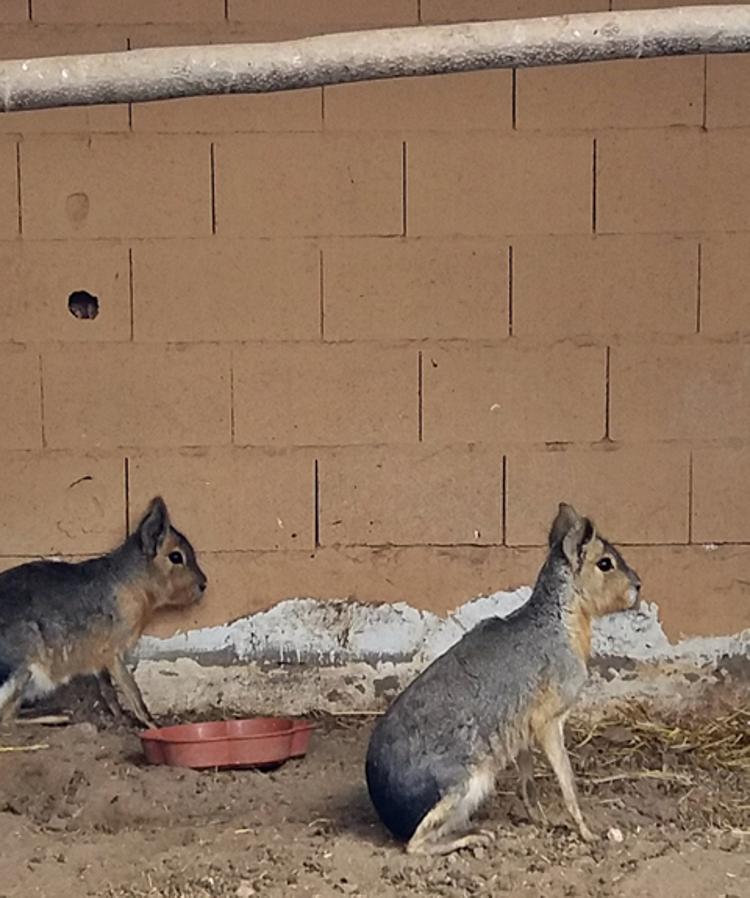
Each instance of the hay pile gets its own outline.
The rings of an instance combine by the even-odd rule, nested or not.
[[[683,759],[707,768],[735,771],[750,771],[750,709],[735,708],[709,715],[654,715],[644,706],[631,704],[626,706],[619,706],[582,731],[580,725],[572,728],[572,752],[576,754],[595,739],[602,739],[612,747],[612,762],[633,765],[661,756],[677,767]]]

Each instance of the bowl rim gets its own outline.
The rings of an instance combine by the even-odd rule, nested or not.
[[[179,744],[207,744],[221,742],[247,742],[280,738],[290,738],[297,733],[313,731],[317,726],[310,721],[279,717],[256,717],[248,718],[207,721],[153,728],[139,732],[139,736],[142,742],[153,742]],[[237,723],[249,722],[258,720],[280,721],[290,725],[281,729],[251,734],[232,734],[228,733],[212,736],[199,736],[193,728],[206,724]],[[174,733],[179,729],[183,733]]]

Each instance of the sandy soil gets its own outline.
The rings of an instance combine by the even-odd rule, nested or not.
[[[438,859],[408,858],[381,828],[368,802],[362,770],[370,722],[350,719],[320,721],[307,757],[273,771],[197,772],[145,766],[135,729],[95,714],[82,722],[79,708],[71,725],[58,728],[31,726],[0,729],[0,746],[47,746],[36,751],[0,751],[0,898],[43,896],[119,898],[228,898],[315,896],[509,896],[516,898],[575,896],[582,898],[748,898],[750,885],[750,773],[719,768],[696,749],[674,750],[656,736],[647,743],[626,723],[606,726],[574,752],[584,811],[590,824],[606,834],[611,826],[621,829],[624,841],[583,846],[567,826],[558,792],[543,764],[539,764],[543,799],[553,826],[542,832],[526,822],[512,773],[500,780],[497,797],[480,813],[480,824],[497,832],[495,847]],[[572,745],[586,737],[585,730],[570,735]]]

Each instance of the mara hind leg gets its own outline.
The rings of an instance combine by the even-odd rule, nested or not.
[[[538,797],[538,792],[534,778],[534,771],[533,756],[530,749],[524,748],[519,751],[516,762],[520,780],[520,787],[521,797],[528,817],[531,822],[538,825],[546,826],[548,822],[544,810]]]
[[[548,760],[558,780],[566,808],[577,825],[580,835],[584,841],[593,841],[597,838],[588,828],[583,818],[578,801],[577,793],[572,770],[564,739],[563,717],[557,717],[541,725],[536,733],[536,737]]]
[[[21,668],[12,673],[0,686],[0,723],[5,724],[13,721],[21,704],[25,690],[31,680],[31,672],[26,668]]]
[[[480,767],[473,771],[466,780],[457,786],[437,803],[422,820],[406,846],[407,853],[415,854],[443,855],[465,848],[489,844],[494,838],[494,834],[488,831],[482,831],[459,834],[465,829],[472,814],[491,791],[494,785],[494,774],[489,767]]]

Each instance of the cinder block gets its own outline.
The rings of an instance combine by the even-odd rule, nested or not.
[[[674,643],[694,636],[717,637],[736,634],[750,628],[750,604],[747,600],[747,572],[750,561],[750,547],[720,547],[710,552],[701,546],[675,547],[658,547],[628,548],[626,557],[639,573],[642,581],[642,599],[647,602],[655,602],[659,609],[659,619],[669,640]]]
[[[321,545],[348,545],[499,544],[502,540],[502,455],[500,450],[463,446],[435,450],[422,447],[390,447],[386,449],[346,449],[324,454],[319,460]]]
[[[631,9],[635,10],[657,8],[664,8],[676,6],[674,0],[612,0],[612,7],[614,11]],[[679,6],[691,6],[698,5],[700,6],[721,5],[723,0],[685,0],[681,1]]]
[[[700,126],[703,120],[704,58],[695,56],[657,59],[624,60],[519,70],[517,74],[517,125],[520,130],[558,131],[621,128],[646,128],[679,125]]]
[[[230,383],[229,350],[215,345],[185,345],[155,346],[127,344],[68,346],[43,351],[44,421],[48,445],[54,448],[91,449],[129,447],[154,448],[229,444],[230,440]]]
[[[180,629],[214,626],[267,609],[280,601],[301,596],[325,600],[346,598],[365,603],[402,602],[434,614],[445,615],[472,598],[533,583],[542,559],[541,550],[476,547],[413,547],[325,549],[314,552],[256,552],[202,553],[200,561],[210,579],[205,601],[188,609],[184,615],[166,614],[149,628],[150,633],[169,635]]]
[[[693,450],[693,521],[692,536],[693,542],[700,543],[750,542],[750,451],[744,447],[732,448],[702,448]]]
[[[128,254],[125,246],[98,241],[73,247],[65,242],[14,241],[0,244],[0,269],[3,273],[4,295],[0,310],[0,332],[2,339],[19,342],[128,340],[130,336],[130,309],[128,279]],[[83,320],[74,316],[68,306],[70,295],[84,290],[99,300],[99,312],[96,318]]]
[[[136,25],[128,30],[128,39],[132,50],[166,47],[186,47],[210,45],[243,43],[249,40],[248,31],[233,25],[225,20],[208,23],[187,20],[179,24],[157,24]]]
[[[712,131],[651,130],[653,131],[609,132],[600,136],[597,145],[597,231],[601,233],[663,232],[682,233],[709,231],[740,230],[750,228],[750,130]]]
[[[18,59],[88,53],[101,53],[127,50],[126,36],[104,28],[62,28],[35,25],[31,27],[4,29],[0,32],[0,59]],[[128,127],[128,104],[116,105],[88,106],[12,112],[0,114],[0,133],[81,132],[109,132],[126,131]]]
[[[138,104],[133,104],[133,130],[137,132],[210,133],[269,132],[319,132],[322,126],[322,104],[320,88],[267,94],[199,97]]]
[[[188,20],[180,23],[152,23],[131,25],[127,30],[128,39],[132,50],[165,47],[187,47],[228,43],[240,43],[252,40],[251,31],[233,25],[225,20],[216,22],[197,22]]]
[[[512,124],[512,77],[509,69],[345,84],[325,88],[325,128],[332,131],[391,130],[409,131],[428,130],[435,131],[480,129],[510,131]]]
[[[469,240],[464,241],[373,239],[337,241],[326,244],[323,251],[325,337],[330,340],[380,340],[461,338],[470,339],[501,338],[508,334],[508,247],[504,242]]]
[[[3,553],[26,556],[100,554],[113,548],[125,537],[125,509],[124,460],[117,457],[99,457],[79,453],[51,452],[5,453],[0,458],[0,499],[3,510],[0,520],[0,543]]]
[[[133,249],[134,313],[135,338],[139,341],[154,342],[318,339],[320,330],[320,299],[319,250],[315,244],[296,241],[226,241],[214,240],[154,241],[137,243]]]
[[[108,24],[163,23],[179,23],[190,21],[221,22],[224,18],[224,0],[171,0],[167,3],[157,0],[87,0],[33,0],[33,22],[62,24],[75,23]]]
[[[590,515],[603,535],[617,544],[679,543],[688,541],[689,473],[689,449],[677,446],[631,446],[605,449],[601,447],[529,452],[510,452],[507,459],[507,541],[509,545],[546,545],[550,526],[560,502],[571,502],[580,513]]]
[[[742,127],[750,125],[750,99],[747,94],[750,89],[750,59],[744,54],[730,54],[728,55],[707,55],[706,60],[706,124],[708,128],[721,128]]]
[[[607,0],[459,0],[421,0],[421,19],[424,24],[461,22],[475,20],[514,19],[598,11],[605,11],[609,8]]]
[[[747,398],[750,387],[750,347],[734,344],[695,340],[677,345],[634,345],[613,347],[611,351],[610,382],[611,386],[611,435],[613,440],[643,441],[654,440],[709,440],[750,436],[750,418],[747,413]]]
[[[243,346],[234,351],[235,443],[242,445],[349,445],[416,442],[418,437],[418,355],[416,350],[359,344],[335,345],[298,344],[283,346]]]
[[[17,237],[19,232],[18,188],[17,173],[17,143],[7,140],[0,140],[0,239],[11,239]]]
[[[307,28],[313,33],[395,26],[415,25],[418,21],[418,0],[378,0],[377,4],[369,0],[229,0],[229,20],[246,23],[273,24]]]
[[[696,240],[641,235],[600,237],[578,236],[526,237],[513,239],[513,335],[555,339],[583,335],[607,337],[618,334],[635,336],[650,333],[690,334],[696,332],[698,297],[698,244]]]
[[[21,170],[24,235],[34,238],[106,238],[199,236],[211,234],[210,149],[208,141],[198,137],[154,136],[102,136],[91,137],[55,136],[33,137],[24,141],[21,148]]]
[[[701,263],[701,331],[707,335],[727,335],[750,331],[750,237],[743,234],[721,234],[702,241]]]
[[[129,469],[131,528],[137,525],[137,515],[153,495],[163,494],[177,527],[185,531],[196,549],[203,552],[218,551],[308,549],[314,546],[314,461],[312,455],[303,451],[274,454],[258,450],[227,448],[220,449],[139,453],[131,457]]]
[[[241,235],[246,237],[384,235],[400,234],[402,230],[402,141],[395,136],[301,135],[286,134],[273,136],[262,135],[218,138],[215,153],[216,177],[217,231],[222,235]]]
[[[443,136],[425,134],[412,137],[407,141],[407,233],[411,236],[476,235],[502,235],[536,233],[590,233],[592,224],[592,141],[586,136],[501,138],[487,134]]]
[[[163,46],[192,46],[219,43],[262,43],[295,40],[320,34],[320,25],[302,18],[282,20],[273,19],[258,21],[239,22],[228,20],[216,23],[143,24],[129,26],[128,33],[133,45],[158,47]]]
[[[0,344],[0,421],[0,449],[28,449],[42,447],[40,378],[39,373],[39,358],[36,352],[25,346],[9,344]]]
[[[0,24],[14,24],[28,21],[29,15],[29,7],[28,0],[4,0],[0,7]]]
[[[593,441],[603,438],[605,423],[605,351],[603,347],[557,344],[534,347],[519,347],[507,342],[493,346],[439,347],[425,351],[423,359],[424,438],[427,443],[454,441],[486,441],[494,443]]]
[[[0,572],[2,572],[18,566],[32,559],[27,556],[0,556]],[[35,559],[38,556],[34,556]]]

